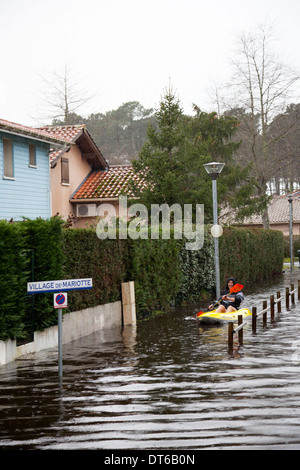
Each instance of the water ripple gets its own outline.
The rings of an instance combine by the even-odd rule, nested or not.
[[[192,315],[196,308],[176,308],[167,314],[139,324],[137,329],[127,328],[94,334],[64,346],[64,377],[62,386],[58,381],[56,350],[40,353],[0,367],[0,448],[19,449],[279,449],[300,449],[300,362],[295,354],[295,343],[300,337],[300,304],[295,308],[282,312],[276,323],[265,328],[259,323],[257,334],[253,336],[250,325],[245,329],[243,348],[235,342],[233,354],[227,354],[227,328],[199,328]],[[248,302],[259,304],[266,293],[255,289],[247,295]],[[272,294],[287,284],[285,277],[273,285]]]

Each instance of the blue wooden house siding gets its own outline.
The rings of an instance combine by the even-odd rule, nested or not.
[[[47,218],[51,217],[50,189],[50,174],[49,155],[50,145],[27,137],[14,135],[0,131],[0,219],[7,219],[22,220],[22,217],[34,218],[38,217]],[[12,143],[13,163],[13,174],[12,178],[7,178],[4,174],[3,138],[11,139]],[[32,158],[32,152],[35,148],[35,166]],[[30,160],[30,152],[29,148],[31,148],[31,163]]]

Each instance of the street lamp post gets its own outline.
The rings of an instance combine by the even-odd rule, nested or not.
[[[291,195],[289,195],[289,200],[288,198],[289,204],[289,215],[290,213],[289,222],[289,226],[290,244],[290,268],[292,273],[293,271],[294,264],[293,245],[293,196]]]
[[[224,163],[215,162],[211,162],[203,165],[212,180],[213,205],[213,219],[214,227],[218,227],[218,219],[217,198],[217,179],[219,175],[223,169],[225,165]],[[219,256],[219,246],[218,239],[219,233],[217,230],[217,233],[213,234],[214,239],[215,259],[215,267],[216,289],[216,298],[219,299],[220,297],[220,279]]]

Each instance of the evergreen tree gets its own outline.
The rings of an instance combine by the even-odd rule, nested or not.
[[[195,115],[191,121],[191,135],[190,166],[194,172],[198,171],[199,177],[194,180],[202,188],[194,188],[198,193],[198,199],[205,204],[206,220],[212,221],[212,197],[211,182],[203,168],[203,164],[213,161],[219,161],[225,163],[225,166],[220,177],[218,179],[218,197],[219,205],[223,210],[227,207],[227,213],[232,219],[233,211],[236,219],[241,221],[246,216],[256,213],[262,212],[266,203],[266,196],[258,196],[256,190],[255,182],[251,176],[252,164],[239,164],[238,159],[236,157],[240,152],[242,142],[237,138],[239,134],[240,124],[239,120],[235,116],[223,115],[219,116],[216,112],[207,113],[203,112],[194,104]]]
[[[136,172],[142,172],[147,186],[142,191],[136,186],[133,190],[139,195],[141,202],[147,206],[153,203],[161,204],[168,203],[168,204],[189,202],[189,191],[186,186],[185,163],[186,162],[185,155],[188,144],[188,136],[186,130],[186,119],[184,115],[178,99],[175,96],[170,88],[161,101],[159,110],[155,114],[156,126],[150,125],[148,128],[147,139],[139,155],[139,159],[133,161],[133,166]]]
[[[140,188],[134,183],[133,188],[140,201],[149,208],[151,204],[159,204],[166,203],[170,205],[177,203],[181,205],[186,204],[205,204],[205,218],[207,222],[212,222],[212,198],[211,181],[202,165],[212,161],[223,161],[226,165],[218,182],[218,195],[220,201],[232,200],[239,195],[239,204],[243,204],[243,197],[251,199],[252,186],[244,183],[241,193],[241,182],[245,179],[248,169],[243,169],[233,163],[233,154],[240,145],[230,140],[238,127],[238,119],[227,116],[218,117],[217,113],[203,113],[198,107],[194,106],[195,113],[193,117],[184,115],[179,100],[170,88],[163,97],[159,108],[155,114],[156,125],[148,128],[147,140],[143,147],[138,160],[133,161],[134,170],[144,177],[146,187]]]

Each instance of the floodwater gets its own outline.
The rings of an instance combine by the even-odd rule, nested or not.
[[[59,383],[57,349],[27,356],[0,368],[0,449],[80,450],[87,449],[236,449],[300,449],[300,303],[287,312],[283,301],[281,314],[273,325],[269,320],[266,328],[258,320],[257,333],[253,335],[250,324],[244,330],[244,345],[240,348],[235,338],[234,351],[230,354],[227,347],[227,327],[200,329],[193,315],[206,305],[173,309],[168,313],[138,324],[137,328],[128,327],[97,333],[63,346],[63,381]],[[268,283],[262,282],[250,291],[244,290],[248,300],[243,304],[262,306],[262,300],[290,285],[290,273],[284,275]]]

